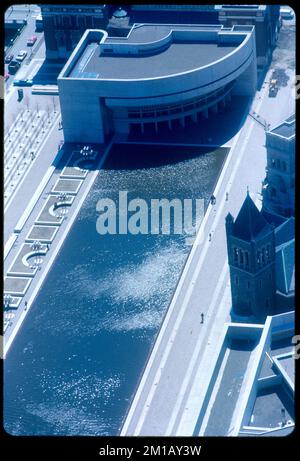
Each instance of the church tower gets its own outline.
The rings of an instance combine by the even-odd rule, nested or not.
[[[255,317],[255,321],[263,321],[267,315],[272,315],[275,308],[275,294],[276,290],[275,267],[275,241],[274,228],[265,219],[259,211],[252,200],[248,191],[247,196],[235,221],[232,215],[229,213],[226,218],[226,226],[228,259],[230,271],[232,302],[233,313],[238,316]]]

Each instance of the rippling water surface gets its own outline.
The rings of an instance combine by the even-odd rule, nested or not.
[[[100,236],[96,231],[96,203],[100,198],[107,197],[117,200],[119,190],[129,190],[129,198],[145,198],[149,203],[151,198],[209,198],[225,157],[225,150],[206,153],[202,149],[114,145],[65,242],[5,360],[4,377],[4,418],[6,431],[15,435],[114,435],[118,433],[165,312],[168,306],[190,249],[183,236],[149,235],[114,235]]]

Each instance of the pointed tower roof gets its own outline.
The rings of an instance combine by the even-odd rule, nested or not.
[[[267,222],[254,203],[250,195],[248,190],[247,195],[242,206],[238,215],[234,223],[233,230],[233,235],[238,238],[245,241],[250,241],[256,238],[260,234],[265,233],[269,233],[272,229],[271,225]]]

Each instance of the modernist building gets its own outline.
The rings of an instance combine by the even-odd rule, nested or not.
[[[295,117],[293,116],[266,134],[268,153],[268,164],[266,181],[263,187],[263,202],[262,211],[258,210],[248,193],[235,221],[230,213],[226,216],[226,231],[227,237],[228,259],[230,270],[233,315],[253,321],[264,321],[266,316],[294,310],[295,266],[294,213],[295,135]]]
[[[256,41],[257,63],[258,67],[262,68],[269,64],[272,57],[272,53],[277,41],[280,24],[280,4],[276,5],[215,5],[215,9],[218,14],[218,22],[227,27],[231,27],[238,24],[255,26]]]
[[[222,106],[229,103],[232,94],[252,96],[256,90],[256,60],[254,26],[235,26],[231,29],[215,26],[134,24],[127,37],[109,37],[104,30],[87,30],[58,77],[58,84],[65,141],[103,142],[110,133],[128,134],[132,128],[142,131],[150,124],[157,133],[162,126],[172,129],[179,123],[184,126],[187,118],[191,118],[196,122],[199,117],[211,117]]]
[[[71,4],[39,4],[43,20],[44,33],[46,49],[46,58],[50,60],[64,59],[68,58],[76,46],[86,29],[93,28],[105,28],[108,22],[108,10],[106,5]]]

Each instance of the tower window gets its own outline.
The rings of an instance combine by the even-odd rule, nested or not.
[[[284,161],[282,161],[282,170],[285,171],[286,171],[287,167],[286,169],[286,162]]]
[[[257,251],[257,264],[260,265],[261,263],[261,252],[259,251]]]
[[[239,255],[240,253],[240,264],[243,265],[244,264],[244,260],[243,253],[240,249]]]
[[[247,288],[250,289],[250,281],[247,281]]]
[[[259,283],[259,287],[262,288],[262,280],[260,278]]]
[[[247,252],[245,252],[245,263],[246,267],[249,267],[249,253]]]
[[[261,259],[263,266],[265,263],[265,248],[263,248],[261,252]]]
[[[238,260],[238,250],[235,246],[234,251],[234,262],[237,262]]]

